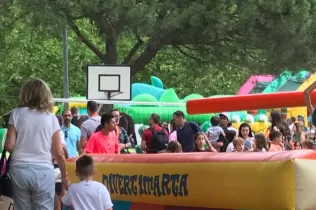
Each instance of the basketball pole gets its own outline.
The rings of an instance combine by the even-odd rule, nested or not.
[[[69,83],[68,66],[68,51],[67,34],[67,26],[65,26],[63,32],[62,37],[63,55],[63,65],[64,83],[64,98],[69,98]],[[69,104],[67,101],[64,105],[65,110],[69,109]]]

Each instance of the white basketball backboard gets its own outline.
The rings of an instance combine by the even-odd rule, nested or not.
[[[131,70],[129,66],[120,66],[92,65],[88,65],[87,70],[87,91],[86,95],[88,100],[131,100]]]

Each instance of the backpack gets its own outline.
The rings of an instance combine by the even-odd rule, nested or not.
[[[166,148],[169,142],[169,139],[167,134],[166,133],[164,128],[163,127],[160,131],[156,131],[154,128],[150,127],[149,130],[151,130],[153,134],[152,138],[152,142],[150,151],[153,152],[157,153],[162,150]]]

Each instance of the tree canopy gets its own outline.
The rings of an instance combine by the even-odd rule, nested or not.
[[[315,42],[313,38],[315,33],[315,0],[302,0],[298,1],[292,0],[259,1],[255,0],[221,0],[217,1],[199,0],[153,0],[149,1],[141,0],[110,0],[106,1],[96,0],[89,1],[81,0],[8,0],[7,4],[2,6],[11,17],[13,11],[16,18],[29,18],[28,22],[38,29],[58,35],[65,24],[71,28],[78,38],[82,42],[105,64],[130,64],[134,75],[143,69],[156,56],[158,52],[166,47],[170,46],[176,51],[197,61],[211,63],[213,66],[231,64],[244,68],[256,69],[262,72],[271,73],[279,72],[285,68],[296,70],[303,68],[310,69],[314,67]],[[125,37],[129,37],[133,44],[123,57],[119,59],[120,49],[117,44]],[[89,33],[79,26],[83,22],[91,25]],[[91,39],[91,33],[96,34],[101,41],[97,43]]]
[[[207,96],[217,94],[234,94],[252,73],[268,73],[277,74],[285,68],[295,71],[301,69],[314,70],[315,61],[314,56],[316,47],[314,39],[315,29],[315,0],[278,0],[272,1],[262,0],[220,0],[216,1],[200,0],[119,0],[102,1],[98,0],[2,0],[0,4],[0,96],[3,100],[0,107],[0,113],[4,114],[16,105],[17,95],[22,82],[28,77],[40,77],[46,80],[52,88],[55,97],[62,97],[63,89],[62,56],[61,33],[64,28],[68,27],[70,95],[85,95],[85,75],[84,70],[87,64],[128,64],[132,66],[133,81],[146,81],[153,74],[161,78],[167,87],[174,87],[181,98],[191,93],[197,93]]]

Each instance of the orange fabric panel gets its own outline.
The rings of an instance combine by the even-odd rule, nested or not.
[[[192,163],[197,162],[201,163],[206,162],[269,162],[286,160],[295,159],[316,159],[316,151],[312,150],[297,150],[295,151],[271,152],[256,152],[234,153],[175,153],[153,154],[132,154],[112,155],[90,154],[94,159],[96,163]],[[75,162],[77,158],[74,158],[66,160],[70,162]]]

